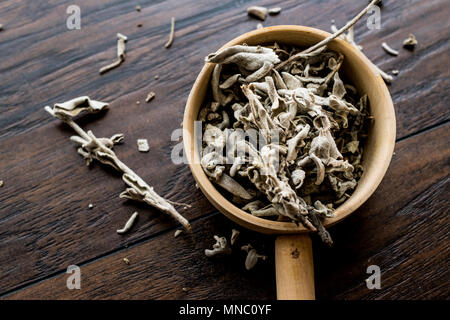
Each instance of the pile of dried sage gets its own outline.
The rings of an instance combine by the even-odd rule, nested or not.
[[[331,237],[322,224],[322,220],[333,216],[333,211],[350,196],[363,172],[361,164],[363,142],[367,134],[367,122],[369,118],[368,99],[366,95],[359,96],[356,88],[341,78],[340,69],[344,60],[343,55],[321,47],[312,52],[305,53],[298,48],[275,43],[268,46],[255,46],[239,45],[227,48],[207,56],[205,61],[215,64],[211,80],[211,92],[197,119],[202,122],[203,133],[201,165],[210,180],[223,189],[224,193],[236,205],[254,216],[277,220],[291,220],[317,232],[325,243],[332,245]]]

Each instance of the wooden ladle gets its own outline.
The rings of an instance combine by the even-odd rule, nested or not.
[[[262,233],[279,235],[276,240],[275,251],[277,294],[277,299],[314,299],[314,273],[311,241],[309,231],[290,222],[272,221],[253,216],[237,207],[224,197],[209,180],[200,165],[199,147],[195,140],[202,132],[195,132],[195,121],[209,89],[214,64],[205,64],[197,78],[188,98],[183,121],[185,154],[194,177],[203,193],[216,208],[229,218],[244,227]],[[342,40],[336,39],[328,44],[328,48],[344,55],[344,63],[341,69],[344,74],[359,91],[368,95],[370,106],[370,114],[374,117],[364,149],[363,162],[364,173],[351,197],[336,209],[334,218],[326,219],[323,224],[328,227],[347,217],[371,196],[381,181],[389,165],[394,149],[396,128],[394,107],[389,92],[383,80],[371,62],[353,46]],[[274,26],[253,31],[240,36],[225,44],[222,48],[240,44],[257,45],[270,44],[274,42],[301,47],[309,47],[328,37],[329,33],[316,29],[300,26]]]

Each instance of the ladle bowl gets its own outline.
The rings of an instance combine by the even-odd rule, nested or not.
[[[196,143],[196,134],[202,134],[194,130],[199,111],[204,104],[210,84],[214,64],[206,63],[197,78],[191,91],[186,105],[183,123],[183,135],[185,155],[195,180],[204,194],[215,207],[226,216],[243,227],[262,233],[279,235],[275,245],[275,258],[278,299],[314,299],[314,273],[311,240],[308,229],[290,222],[281,222],[268,220],[254,216],[240,209],[223,196],[207,177],[200,164],[200,147]],[[368,138],[365,144],[362,162],[364,172],[353,194],[335,210],[335,217],[324,221],[325,227],[329,227],[347,217],[365,202],[376,189],[386,172],[392,157],[395,143],[396,127],[394,107],[388,90],[376,67],[357,49],[342,39],[336,39],[328,44],[328,49],[344,54],[344,62],[340,71],[357,89],[360,95],[367,94],[370,102],[370,113],[374,120],[370,126]],[[317,29],[301,26],[284,25],[263,28],[246,33],[225,44],[223,48],[245,43],[249,45],[261,45],[275,43],[286,44],[298,47],[309,47],[328,37],[329,33]]]

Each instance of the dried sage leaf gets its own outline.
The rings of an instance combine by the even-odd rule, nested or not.
[[[117,43],[117,60],[110,64],[101,68],[99,71],[100,74],[102,74],[113,69],[117,67],[125,61],[125,44],[127,40],[127,37],[120,33],[117,33],[118,42]]]
[[[418,43],[418,42],[413,34],[410,34],[408,38],[403,41],[403,47],[405,47],[407,49],[413,50]]]
[[[240,233],[241,232],[235,229],[232,229],[232,234],[230,240],[231,245],[235,245],[234,244],[236,241]]]
[[[263,21],[265,20],[268,12],[268,9],[264,7],[260,6],[252,6],[247,9],[247,11],[248,15],[259,19]]]
[[[174,234],[174,236],[175,238],[179,236],[183,231],[181,230],[176,230]]]
[[[130,230],[134,224],[138,216],[138,212],[134,212],[125,225],[122,229],[118,229],[117,232],[119,234],[124,234]]]
[[[227,255],[231,254],[232,250],[229,246],[227,241],[225,237],[220,237],[216,235],[214,235],[214,240],[215,238],[216,242],[213,246],[213,249],[205,249],[205,255],[208,257],[212,257],[218,255]]]
[[[396,50],[392,48],[385,42],[382,43],[382,48],[388,53],[394,56],[398,56],[399,52]]]
[[[188,230],[192,229],[189,222],[165,199],[159,195],[133,171],[121,161],[117,157],[112,149],[114,145],[122,143],[123,139],[123,134],[118,134],[114,135],[110,138],[98,138],[90,131],[86,132],[73,121],[72,117],[82,112],[94,113],[106,108],[108,104],[92,100],[87,97],[80,97],[61,104],[55,104],[53,108],[46,106],[45,110],[53,116],[61,120],[70,126],[78,135],[70,138],[80,146],[77,151],[86,161],[88,166],[93,160],[97,160],[102,163],[111,166],[115,169],[123,173],[122,178],[125,183],[130,187],[120,194],[120,198],[126,198],[145,202],[150,205],[171,216],[184,226]]]

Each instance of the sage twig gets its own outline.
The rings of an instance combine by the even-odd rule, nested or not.
[[[72,117],[83,112],[93,113],[98,112],[107,108],[109,104],[92,100],[87,97],[80,97],[61,104],[55,104],[53,108],[46,106],[45,110],[53,116],[64,122],[74,129],[74,131],[79,135],[70,139],[80,145],[78,151],[87,162],[88,166],[94,160],[106,164],[123,173],[122,178],[128,187],[125,191],[120,194],[120,197],[144,202],[171,216],[184,226],[188,230],[192,229],[189,222],[169,203],[155,192],[151,186],[150,186],[133,171],[121,161],[118,158],[112,149],[114,145],[123,142],[123,135],[119,134],[109,138],[98,138],[90,131],[86,132],[76,124]]]
[[[170,48],[174,40],[175,28],[175,19],[173,16],[171,19],[171,29],[168,42],[165,44],[165,48]]]
[[[388,53],[394,56],[398,56],[399,52],[396,50],[392,48],[385,42],[382,43],[382,48]]]
[[[117,60],[110,64],[101,68],[99,71],[100,74],[102,74],[113,69],[117,67],[125,61],[125,42],[127,41],[127,37],[119,33],[117,35],[118,39],[117,46]]]
[[[347,24],[330,36],[316,44],[317,45],[312,46],[305,50],[297,54],[292,56],[288,59],[276,67],[276,70],[280,70],[282,68],[286,65],[300,58],[305,54],[310,53],[320,48],[326,46],[330,42],[340,36],[358,22],[379,0],[372,0],[370,4],[359,13],[351,20]]]
[[[134,212],[125,225],[122,229],[118,229],[117,232],[119,234],[123,234],[129,231],[132,227],[134,223],[138,216],[138,212]]]

